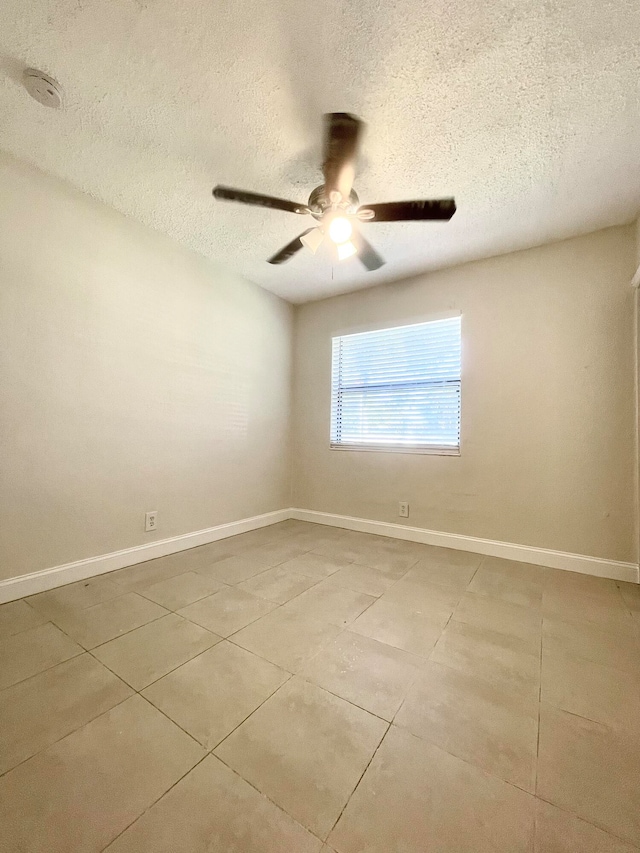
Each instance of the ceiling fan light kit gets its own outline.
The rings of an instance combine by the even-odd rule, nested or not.
[[[431,221],[449,221],[455,212],[456,206],[453,198],[393,202],[361,206],[353,185],[358,144],[365,124],[356,117],[347,113],[330,113],[325,115],[324,159],[323,164],[324,184],[313,189],[306,205],[287,200],[219,185],[212,190],[216,199],[265,207],[301,215],[310,215],[320,223],[300,234],[267,261],[272,264],[283,264],[304,246],[315,254],[327,234],[333,244],[339,261],[356,255],[369,272],[384,265],[384,260],[367,241],[357,226],[358,222]]]
[[[301,241],[305,247],[315,254],[324,239],[324,234],[321,228],[313,228],[301,237]]]
[[[357,250],[355,246],[351,241],[347,241],[337,245],[337,252],[339,260],[344,260],[356,254]]]
[[[349,220],[346,216],[338,215],[332,218],[329,224],[329,237],[337,244],[345,243],[351,237],[353,229]]]

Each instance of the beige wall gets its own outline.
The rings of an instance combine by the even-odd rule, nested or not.
[[[0,579],[285,507],[290,504],[289,442],[292,314],[291,306],[98,203],[12,160],[1,158],[0,175]],[[158,533],[144,533],[144,512],[158,510]]]
[[[635,493],[636,499],[635,506],[636,516],[638,520],[638,535],[640,539],[640,286],[638,280],[640,273],[640,217],[636,220],[635,227],[636,269],[634,275],[635,329],[635,363],[636,367],[635,382],[635,422],[637,462],[636,471],[636,489]],[[640,551],[640,540],[638,544]]]
[[[625,561],[637,560],[634,482],[634,350],[632,278],[635,252],[633,225],[463,266],[298,307],[296,321],[294,400],[294,506],[397,523],[397,501],[410,501],[409,525]],[[462,444],[460,457],[329,450],[331,336],[341,332],[420,321],[450,311],[462,311],[463,330]]]

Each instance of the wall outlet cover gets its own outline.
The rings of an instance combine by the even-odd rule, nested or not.
[[[148,532],[156,530],[157,524],[157,511],[150,511],[145,514],[145,531]]]
[[[409,518],[409,502],[399,502],[398,516],[404,518]]]

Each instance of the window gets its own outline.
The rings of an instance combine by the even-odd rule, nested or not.
[[[333,338],[332,356],[331,447],[338,449],[359,449],[435,453],[456,455],[460,451],[461,321],[459,317]]]

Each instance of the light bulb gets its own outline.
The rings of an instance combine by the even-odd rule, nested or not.
[[[350,241],[337,245],[338,258],[342,261],[356,254],[357,250],[354,244]]]
[[[333,242],[337,244],[345,243],[351,237],[352,231],[352,227],[349,219],[343,216],[340,216],[333,218],[329,226],[329,235]]]

